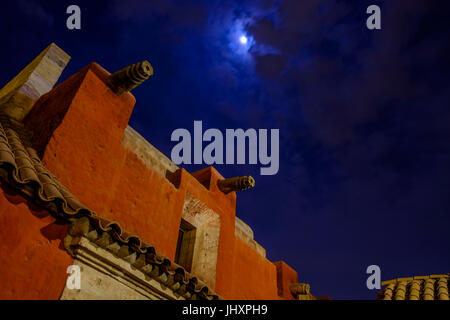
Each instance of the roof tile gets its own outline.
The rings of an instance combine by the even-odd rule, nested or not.
[[[377,299],[390,300],[449,300],[449,274],[443,274],[441,275],[419,276],[395,279],[382,282],[382,285],[387,287],[379,291]]]

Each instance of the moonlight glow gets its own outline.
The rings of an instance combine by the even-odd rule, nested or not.
[[[252,57],[251,50],[255,49],[255,41],[252,35],[248,33],[246,28],[251,25],[250,20],[242,19],[236,19],[225,29],[221,24],[220,28],[223,29],[223,35],[226,37],[221,39],[226,41],[227,48],[227,52],[230,56],[229,57],[233,59],[238,59],[235,61],[245,62],[243,61],[252,62]],[[219,47],[223,45],[223,42],[218,42]]]
[[[240,43],[245,45],[246,43],[247,45],[248,40],[246,36],[244,35],[242,35],[239,39]]]

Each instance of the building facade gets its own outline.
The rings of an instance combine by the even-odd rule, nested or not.
[[[267,259],[265,249],[255,241],[252,229],[236,216],[236,192],[252,186],[252,177],[225,178],[211,166],[192,173],[180,168],[155,148],[128,124],[136,101],[130,90],[153,74],[150,63],[143,62],[112,74],[93,62],[53,88],[70,57],[53,43],[0,91],[0,220],[1,262],[0,267],[1,299],[299,299],[315,299],[307,284],[298,284],[298,273],[283,261],[273,262]],[[79,269],[81,285],[74,289],[67,285],[68,271],[74,265]]]

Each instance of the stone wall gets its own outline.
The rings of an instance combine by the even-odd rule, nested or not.
[[[237,217],[236,216],[235,227],[235,236],[243,241],[257,252],[263,257],[265,258],[266,256],[266,249],[254,240],[254,234],[252,229],[247,224]]]
[[[161,152],[152,145],[149,142],[130,126],[127,126],[125,130],[122,142],[125,147],[129,150],[136,154],[141,161],[149,168],[150,168],[159,174],[163,177],[167,177],[167,173],[173,173],[180,168]]]
[[[219,246],[220,228],[220,216],[206,205],[193,196],[190,192],[187,192],[182,214],[182,218],[196,228],[192,265],[192,273],[198,276],[203,281],[208,284],[209,288],[215,289],[217,262]]]
[[[96,245],[84,237],[76,240],[76,245],[77,249],[74,252],[75,259],[74,264],[80,268],[80,288],[70,288],[66,286],[61,296],[61,300],[154,300],[179,299],[183,300],[184,298],[176,294],[169,288],[164,286],[141,271],[134,267],[128,262],[116,256],[110,252]]]

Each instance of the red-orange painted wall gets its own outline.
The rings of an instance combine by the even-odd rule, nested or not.
[[[233,282],[231,296],[241,299],[265,299],[275,300],[279,299],[277,292],[277,274],[275,265],[268,260],[264,258],[240,239],[235,237],[235,246],[232,273],[230,275]]]
[[[221,216],[221,225],[215,291],[227,299],[278,299],[277,268],[273,263],[263,257],[241,240],[235,237],[235,219],[236,197],[235,193],[226,195],[217,188],[216,181],[223,178],[213,167],[191,173],[181,169],[168,180],[158,174],[139,160],[135,154],[122,146],[122,138],[135,103],[134,97],[129,93],[119,97],[104,83],[109,73],[96,64],[91,64],[39,99],[24,123],[34,132],[34,141],[42,156],[43,163],[79,200],[102,216],[118,221],[125,230],[138,234],[143,240],[155,246],[158,251],[170,258],[174,258],[186,190]],[[16,203],[2,194],[0,201],[0,225],[11,226],[0,232],[0,240],[8,245],[0,253],[2,260],[8,262],[0,266],[0,281],[14,289],[1,292],[0,298],[59,298],[65,283],[67,266],[71,264],[71,258],[62,248],[60,243],[65,231],[65,226],[55,226],[50,215],[40,219],[25,203]],[[49,240],[40,230],[49,224],[53,225],[47,234],[54,240]],[[34,288],[31,294],[27,289],[31,284]],[[14,254],[19,260],[8,258]]]
[[[59,299],[65,285],[67,277],[66,271],[68,266],[72,264],[73,260],[62,246],[62,240],[66,234],[67,226],[58,224],[49,213],[29,203],[22,197],[3,184],[0,189],[0,241],[1,245],[0,256],[0,299]]]
[[[294,299],[294,298],[290,291],[290,283],[298,283],[298,276],[297,272],[283,261],[274,262],[275,267],[276,265],[277,273],[278,291],[278,295],[286,299]]]

